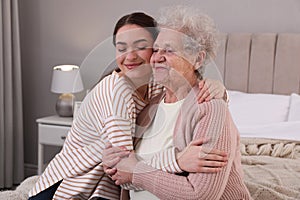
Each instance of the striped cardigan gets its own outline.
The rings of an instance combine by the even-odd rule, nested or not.
[[[119,199],[120,194],[120,190],[108,176],[104,173],[102,163],[102,152],[105,147],[105,143],[110,142],[115,146],[124,146],[129,150],[133,150],[132,137],[135,130],[136,117],[139,112],[146,106],[146,102],[140,100],[134,90],[124,77],[120,77],[115,71],[113,74],[106,77],[90,92],[84,100],[81,106],[77,116],[74,120],[62,149],[52,160],[29,193],[29,196],[33,196],[46,189],[61,180],[63,180],[59,186],[53,198],[54,199],[90,199],[94,197],[101,197],[109,199]],[[171,173],[181,171],[176,162],[175,155],[175,150],[174,148],[162,153],[156,158],[163,161],[167,156],[170,163],[165,170]],[[148,92],[149,99],[162,92],[162,87],[155,84],[150,84]]]
[[[193,88],[186,98],[181,108],[176,124],[173,135],[173,142],[175,148],[181,151],[193,140],[201,138],[209,139],[208,143],[203,145],[204,148],[209,149],[214,148],[225,151],[229,156],[228,163],[219,173],[190,173],[185,176],[181,176],[164,172],[156,169],[149,164],[143,162],[139,162],[134,169],[133,178],[132,182],[134,186],[142,188],[152,193],[161,199],[181,199],[210,200],[225,199],[229,200],[238,199],[243,199],[247,200],[251,198],[250,194],[243,181],[243,176],[239,143],[239,133],[232,119],[226,104],[223,100],[213,100],[200,104],[197,103],[196,97],[198,93],[198,88]],[[137,120],[137,125],[136,137],[141,139],[144,132],[151,123],[155,115],[158,103],[163,99],[163,94],[153,99],[153,100],[140,114]],[[124,196],[122,199],[126,199]]]

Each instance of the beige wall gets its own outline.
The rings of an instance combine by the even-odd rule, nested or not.
[[[215,19],[219,29],[224,32],[300,32],[300,0],[200,0],[189,1],[169,0],[162,1],[158,0],[146,1],[136,0],[122,1],[112,0],[108,1],[102,0],[19,0],[20,11],[22,67],[23,79],[24,119],[25,149],[25,163],[37,165],[37,128],[35,120],[40,117],[55,114],[54,107],[57,95],[50,92],[51,70],[54,65],[70,63],[74,64],[81,65],[90,52],[95,46],[109,38],[112,32],[114,24],[121,15],[136,11],[144,11],[154,16],[156,16],[160,7],[172,4],[186,4],[198,7]],[[113,53],[103,56],[103,61],[99,61],[99,66],[103,66],[113,57]]]

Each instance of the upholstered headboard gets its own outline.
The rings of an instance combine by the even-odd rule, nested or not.
[[[300,34],[280,33],[282,34],[270,33],[259,33],[255,34],[247,33],[230,33],[230,34],[221,34],[221,43],[216,60],[217,65],[223,78],[225,84],[228,89],[251,93],[268,93],[281,94],[300,93]]]
[[[218,67],[225,84],[228,89],[251,93],[266,93],[283,94],[300,93],[300,33],[295,34],[289,33],[254,33],[231,33],[227,34],[221,34],[221,41],[218,53],[215,61]],[[113,63],[115,50],[111,42],[107,40],[92,51],[83,62],[80,68],[83,81],[86,89],[90,89],[100,78],[107,67]]]

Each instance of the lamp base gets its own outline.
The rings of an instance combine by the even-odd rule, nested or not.
[[[63,94],[61,94],[58,99],[56,103],[56,110],[57,114],[61,117],[72,117],[73,115],[73,110],[74,98],[75,98],[73,94],[67,93]]]

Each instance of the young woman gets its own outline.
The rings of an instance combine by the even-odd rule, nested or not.
[[[116,48],[116,56],[118,67],[121,72],[114,72],[99,82],[86,97],[83,102],[76,118],[75,118],[62,149],[49,164],[34,187],[29,194],[31,200],[38,199],[89,199],[93,198],[104,199],[119,199],[120,190],[108,176],[104,173],[102,159],[103,151],[106,142],[110,142],[114,146],[121,146],[129,150],[133,149],[132,135],[134,134],[135,130],[136,117],[143,108],[148,104],[150,100],[163,91],[162,86],[149,81],[152,75],[149,63],[152,52],[152,46],[157,34],[156,23],[153,18],[143,13],[134,13],[120,18],[115,27],[113,41]],[[175,153],[171,150],[174,159],[169,161],[174,167],[170,169],[170,172],[179,170],[176,160]],[[220,93],[225,92],[221,89]]]

